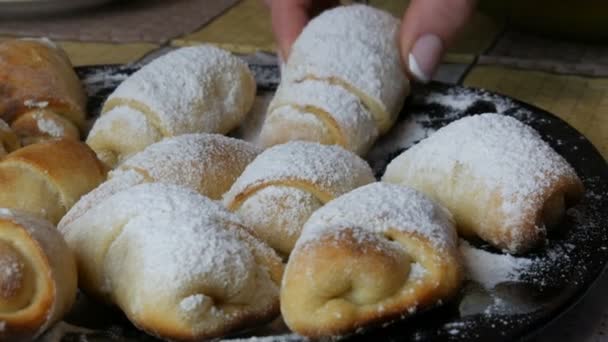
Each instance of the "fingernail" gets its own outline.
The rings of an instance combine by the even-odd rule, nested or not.
[[[408,57],[408,66],[410,71],[417,80],[424,83],[429,82],[440,60],[443,47],[441,39],[437,36],[433,34],[426,34],[417,39]]]
[[[279,67],[279,71],[282,73],[283,70],[285,65],[285,60],[283,56],[283,54],[281,50],[278,50],[277,53],[278,63]]]

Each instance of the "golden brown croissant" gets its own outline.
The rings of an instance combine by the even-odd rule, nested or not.
[[[561,221],[566,209],[580,199],[584,191],[582,183],[571,166],[544,141],[536,131],[514,118],[498,114],[483,114],[461,119],[442,128],[426,139],[404,152],[389,164],[383,177],[384,181],[411,186],[423,192],[444,205],[453,213],[460,234],[469,237],[478,237],[501,249],[514,253],[523,253],[543,242],[548,228]]]
[[[281,311],[288,326],[299,334],[312,337],[331,336],[349,334],[373,324],[386,323],[441,303],[455,294],[460,287],[463,276],[456,232],[450,213],[419,192],[403,186],[377,182],[356,189],[328,203],[313,214],[307,222],[287,264],[281,288]]]
[[[21,148],[4,157],[0,162],[0,207],[19,209],[44,218],[56,224],[67,211],[78,201],[80,197],[93,189],[105,179],[105,169],[92,150],[85,144],[72,139],[60,139],[46,141]]]
[[[235,215],[230,213],[220,204],[184,187],[159,183],[147,183],[134,186],[118,192],[98,202],[74,220],[59,227],[76,256],[81,287],[88,293],[120,307],[135,325],[153,335],[169,340],[192,341],[215,337],[272,320],[279,312],[278,294],[283,265],[273,250],[247,231]]]
[[[375,180],[368,164],[355,154],[340,147],[323,145],[315,142],[293,141],[285,144],[274,146],[261,153],[244,171],[224,197],[224,203],[230,210],[239,214],[247,226],[255,230],[256,234],[278,251],[285,255],[289,254],[299,235],[303,225],[312,213],[329,201],[345,193]]]
[[[77,277],[75,260],[59,231],[47,221],[22,212],[1,208],[0,213],[0,320],[2,329],[0,329],[0,341],[32,341],[69,311],[76,297]]]
[[[85,121],[86,99],[86,93],[67,56],[61,48],[47,39],[21,39],[0,42],[0,118],[10,124],[25,145],[47,138],[66,137],[79,138],[79,130],[83,129]]]

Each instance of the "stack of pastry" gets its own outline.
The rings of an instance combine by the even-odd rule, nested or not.
[[[395,122],[410,87],[400,60],[397,35],[399,28],[398,20],[386,12],[362,5],[351,5],[337,8],[324,12],[309,23],[295,42],[283,71],[281,83],[268,109],[268,113],[260,134],[260,142],[266,147],[294,140],[307,140],[327,144],[337,144],[360,155],[365,155],[378,136],[386,132]]]

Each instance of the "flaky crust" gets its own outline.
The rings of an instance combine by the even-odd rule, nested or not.
[[[23,212],[0,209],[0,263],[2,271],[0,273],[0,319],[3,323],[3,328],[0,332],[0,338],[4,341],[31,341],[64,316],[70,309],[76,297],[77,279],[76,265],[73,256],[61,235],[49,222],[41,220]]]
[[[80,197],[96,187],[105,179],[106,171],[91,149],[83,143],[72,139],[56,139],[24,147],[8,155],[0,161],[0,207],[19,209],[47,219],[56,224],[72,205],[76,203]]]

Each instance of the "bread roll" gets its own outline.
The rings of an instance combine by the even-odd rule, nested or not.
[[[305,140],[328,144],[336,144],[363,156],[379,135],[386,133],[394,123],[409,92],[409,83],[402,66],[398,39],[399,21],[387,12],[361,5],[349,5],[326,11],[309,22],[295,42],[282,73],[281,84],[270,106],[260,136],[261,143],[266,147],[292,140]]]
[[[87,97],[85,91],[68,58],[62,49],[47,39],[15,39],[0,42],[0,118],[10,124],[25,145],[48,138],[69,137],[78,139],[85,122]]]
[[[154,182],[159,182],[183,186],[194,190],[212,199],[219,199],[232,185],[248,164],[257,156],[260,151],[257,147],[244,141],[216,134],[199,133],[201,134],[188,134],[162,140],[149,146],[125,161],[121,166],[109,173],[108,180],[86,195],[63,217],[61,224],[66,224],[79,216],[93,205],[115,193],[141,183]]]
[[[97,203],[69,224],[58,226],[76,256],[79,272],[80,287],[88,293],[120,307],[135,325],[151,334],[167,340],[193,341],[221,336],[230,332],[264,323],[278,315],[279,309],[278,294],[283,265],[272,249],[248,232],[236,217],[219,204],[189,189],[169,184],[152,183],[138,185],[116,193]]]
[[[1,341],[32,341],[65,315],[69,311],[75,300],[77,287],[77,277],[75,260],[60,233],[49,222],[22,212],[1,208],[0,213],[0,320],[1,324],[0,337]]]
[[[307,222],[286,266],[281,291],[281,311],[286,324],[297,333],[314,338],[349,334],[373,324],[387,323],[441,303],[454,295],[458,290],[463,278],[456,231],[449,212],[417,191],[403,186],[377,182],[361,187],[331,201],[314,213]]]
[[[478,237],[498,248],[513,253],[524,253],[543,242],[549,228],[560,222],[566,210],[580,199],[584,191],[582,183],[571,166],[543,140],[535,130],[511,117],[498,114],[483,114],[460,119],[442,128],[429,137],[401,154],[388,165],[382,180],[414,187],[423,192],[444,205],[454,214],[460,235],[467,237]]]
[[[226,207],[240,215],[246,225],[254,229],[257,235],[282,254],[289,254],[299,236],[303,225],[313,212],[329,201],[360,186],[370,183],[375,180],[368,164],[356,155],[338,146],[328,146],[311,142],[295,141],[273,147],[263,152],[249,165],[222,199]]]
[[[106,171],[91,149],[83,143],[70,139],[59,139],[46,141],[21,148],[4,157],[0,162],[0,207],[19,209],[46,219],[56,224],[61,218],[82,196],[96,187],[105,179]]]
[[[208,45],[202,45],[178,49],[156,59],[126,79],[109,97],[102,109],[102,114],[90,131],[87,142],[97,153],[100,159],[109,166],[113,167],[150,144],[165,138],[188,133],[227,133],[241,122],[251,107],[255,98],[256,86],[253,76],[246,63],[224,50]]]

